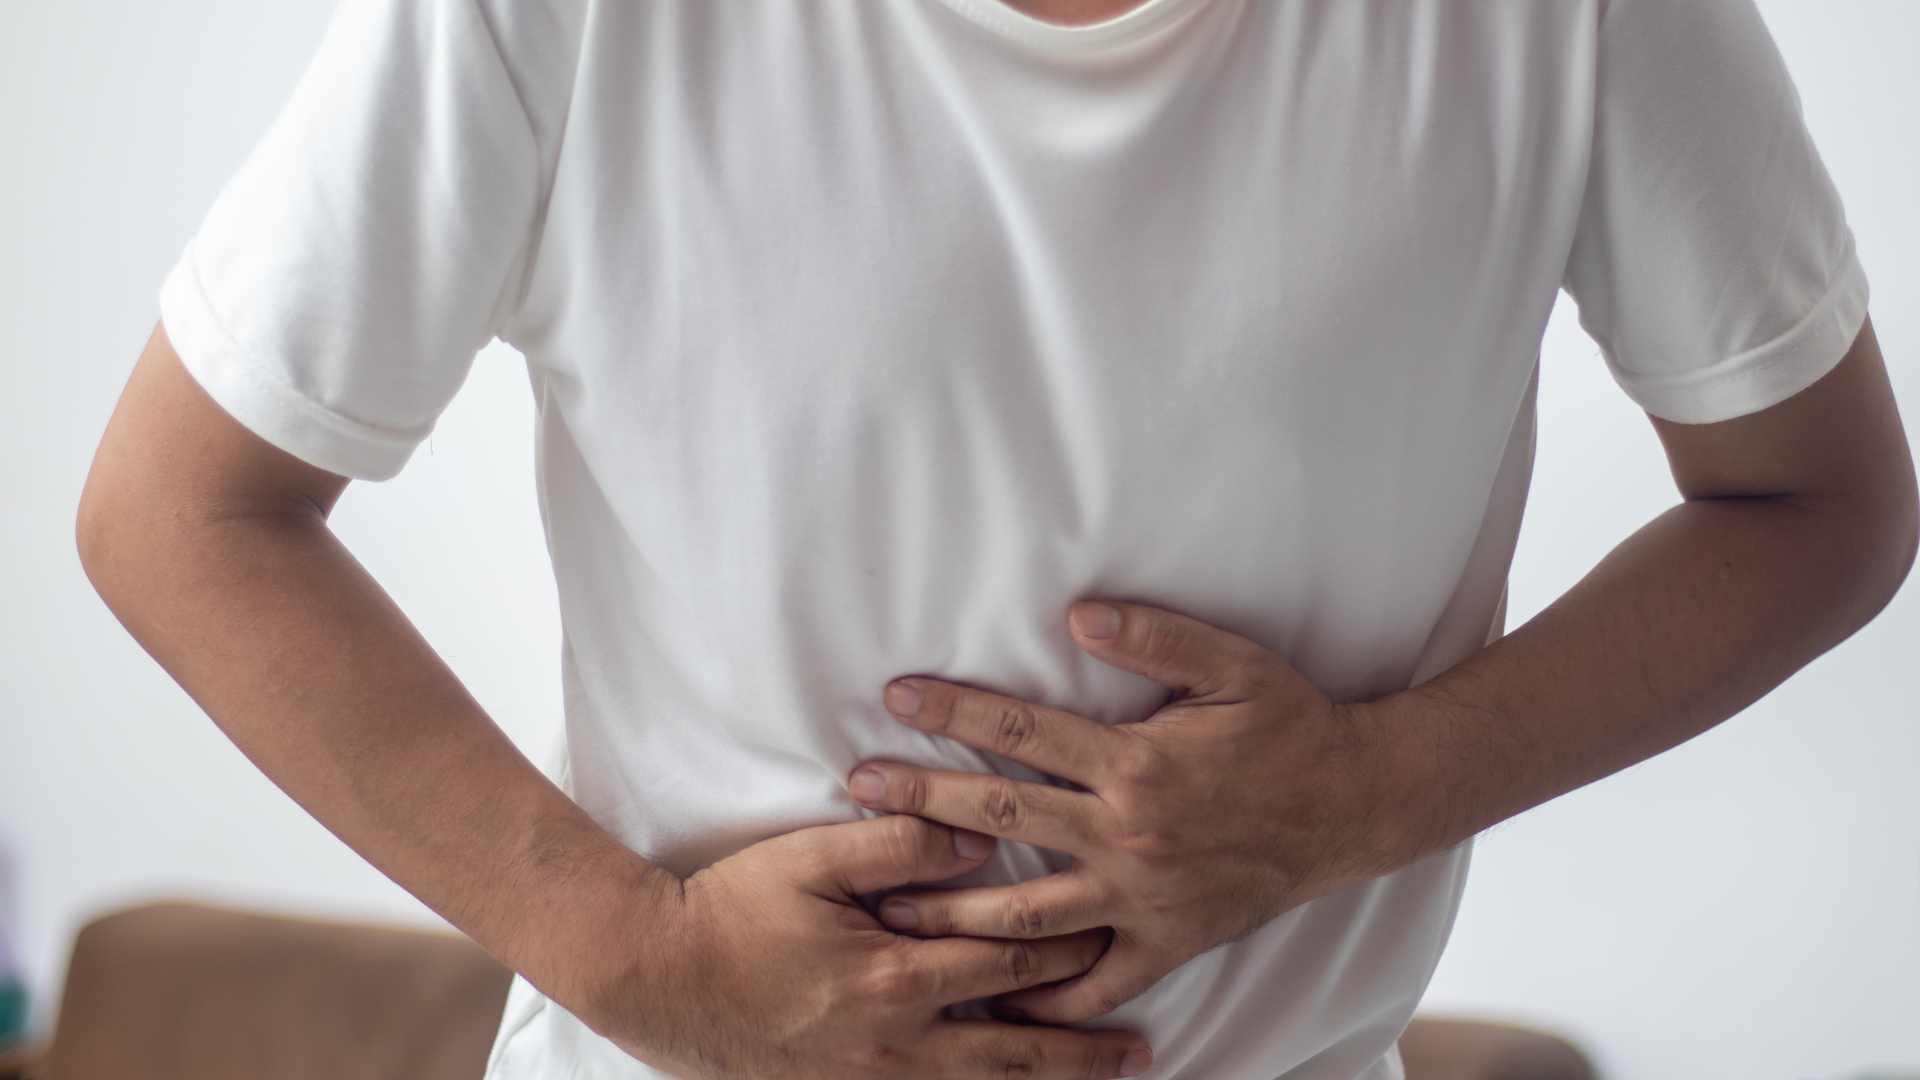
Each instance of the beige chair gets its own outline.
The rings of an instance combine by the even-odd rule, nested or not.
[[[469,938],[439,931],[260,913],[193,902],[155,902],[106,913],[87,923],[75,938],[52,1041],[41,1051],[0,1057],[0,1080],[336,1080],[343,1078],[479,1080],[505,998],[510,973]],[[1468,1019],[1417,1017],[1401,1041],[1410,1080],[1594,1080],[1595,1073],[1574,1046],[1548,1033]]]

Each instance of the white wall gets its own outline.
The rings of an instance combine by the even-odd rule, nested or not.
[[[44,1031],[71,932],[99,907],[170,892],[280,908],[441,924],[437,917],[359,859],[261,776],[121,628],[84,581],[71,542],[73,503],[107,414],[155,320],[158,283],[217,189],[274,112],[307,57],[329,7],[324,0],[155,4],[118,0],[13,1],[0,14],[0,461],[0,587],[6,610],[0,647],[0,845],[16,863],[18,933]],[[1427,1000],[1432,1010],[1485,1011],[1554,1026],[1582,1039],[1614,1077],[1838,1077],[1870,1065],[1920,1067],[1920,716],[1908,687],[1920,645],[1920,587],[1909,587],[1877,621],[1738,718],[1677,749],[1494,828],[1481,839],[1463,913]],[[498,344],[484,353],[429,444],[393,482],[353,485],[333,517],[338,531],[521,746],[543,759],[558,722],[557,613],[531,484],[531,406],[519,357]],[[1913,432],[1920,433],[1920,221],[1916,209],[1919,6],[1905,0],[1763,1],[1855,230],[1873,289],[1872,312]],[[1511,626],[1530,617],[1675,496],[1650,427],[1611,382],[1563,303],[1545,343],[1539,463],[1513,580]]]

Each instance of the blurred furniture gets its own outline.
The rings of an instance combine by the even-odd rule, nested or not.
[[[34,1080],[288,1080],[392,1077],[413,1080],[479,1080],[509,985],[506,969],[471,941],[440,932],[274,915],[182,901],[137,905],[97,917],[80,928],[72,949],[53,1036],[41,1060],[23,1073]]]
[[[192,902],[153,902],[108,912],[86,923],[75,938],[52,1042],[39,1052],[0,1060],[0,1080],[311,1080],[349,1078],[480,1080],[505,999],[510,973],[469,938],[439,931],[260,913]],[[1400,1041],[1410,1080],[1595,1080],[1595,1073],[1575,1047],[1551,1033],[1475,1020],[1421,1015]]]
[[[1497,1023],[1470,1017],[1455,1017],[1418,1013],[1399,1039],[1408,1080],[1598,1080],[1597,1072],[1586,1056],[1569,1041],[1553,1033],[1514,1023]]]

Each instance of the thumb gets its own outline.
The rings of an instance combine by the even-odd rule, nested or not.
[[[994,837],[974,831],[954,828],[909,814],[888,814],[857,821],[808,827],[777,836],[768,842],[779,848],[793,870],[795,881],[816,894],[840,900],[911,883],[944,880],[977,867],[994,848]]]

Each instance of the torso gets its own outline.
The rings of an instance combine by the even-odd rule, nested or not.
[[[1104,594],[1168,606],[1274,646],[1337,700],[1376,695],[1436,672],[1485,642],[1500,600],[1530,463],[1533,371],[1582,193],[1581,69],[1594,3],[1157,0],[1020,6],[1088,26],[1009,21],[965,0],[893,4],[595,4],[541,250],[524,307],[505,337],[526,354],[538,402],[541,496],[564,620],[568,791],[634,848],[682,873],[791,828],[862,817],[843,784],[856,761],[876,756],[1035,778],[1012,763],[906,729],[880,707],[887,677],[925,671],[1120,723],[1147,715],[1165,690],[1076,650],[1061,621],[1073,597]],[[1103,1022],[1138,1026],[1172,1077],[1392,1076],[1383,1061],[1445,944],[1466,867],[1466,847],[1315,902],[1189,964]],[[610,1051],[518,981],[503,1029],[552,1073],[616,1068]],[[1018,881],[1065,866],[1059,854],[1007,842],[967,882]]]

